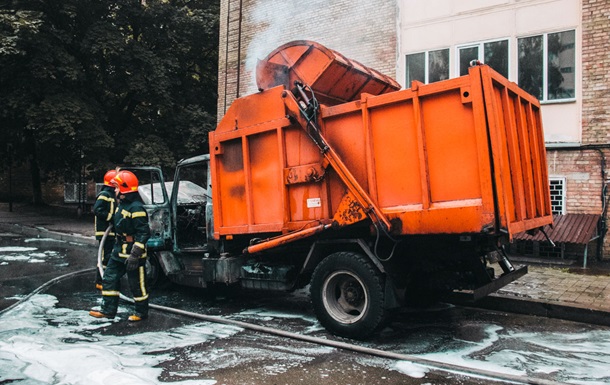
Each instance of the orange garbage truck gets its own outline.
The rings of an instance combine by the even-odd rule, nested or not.
[[[256,73],[259,92],[235,100],[209,138],[209,153],[179,162],[172,182],[166,182],[156,168],[134,169],[140,178],[140,191],[151,217],[150,270],[152,280],[164,278],[179,284],[196,287],[233,283],[249,290],[290,291],[310,286],[311,303],[321,324],[334,334],[361,339],[383,326],[392,309],[459,290],[479,299],[525,274],[528,268],[512,266],[503,248],[516,233],[538,229],[552,222],[547,167],[539,101],[485,65],[471,66],[468,75],[427,85],[416,82],[403,91],[396,81],[313,41],[294,41],[279,47],[258,63]]]

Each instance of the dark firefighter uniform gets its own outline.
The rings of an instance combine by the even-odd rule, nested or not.
[[[123,275],[127,274],[129,286],[135,303],[135,313],[129,317],[129,321],[140,321],[148,316],[148,302],[149,294],[146,287],[146,272],[145,268],[146,256],[146,243],[150,236],[148,217],[142,201],[137,191],[138,182],[135,176],[131,172],[122,170],[117,175],[112,182],[117,182],[129,181],[120,185],[119,203],[113,218],[116,237],[116,241],[109,261],[103,277],[102,304],[100,311],[91,310],[89,314],[97,318],[112,318],[116,315],[119,303],[120,289],[120,281]]]
[[[95,216],[95,236],[99,244],[107,228],[111,224],[116,207],[116,202],[114,188],[108,185],[104,185],[97,197],[93,209]],[[105,241],[102,253],[102,269],[105,269],[107,265],[113,249],[115,241],[115,233],[111,229]],[[95,285],[98,290],[102,290],[102,277],[98,266],[96,273]]]

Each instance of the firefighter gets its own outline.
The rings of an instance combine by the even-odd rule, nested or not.
[[[132,322],[140,321],[148,317],[148,292],[146,286],[146,272],[145,268],[146,256],[146,243],[150,235],[148,217],[138,192],[138,179],[132,172],[125,170],[120,170],[112,180],[119,203],[113,219],[115,228],[116,240],[112,253],[103,277],[102,305],[100,310],[92,309],[89,314],[97,318],[115,318],[117,311],[120,297],[120,281],[123,275],[127,274],[129,286],[135,303],[135,312],[127,319]]]
[[[95,216],[95,236],[99,245],[103,236],[109,225],[111,225],[116,206],[116,202],[114,188],[111,184],[111,180],[116,176],[117,170],[108,170],[104,176],[104,184],[96,199],[93,209]],[[115,234],[112,229],[107,236],[102,251],[102,264],[101,268],[105,269],[113,249],[115,240]],[[102,277],[100,273],[100,267],[99,265],[96,273],[95,284],[96,289],[102,290]]]

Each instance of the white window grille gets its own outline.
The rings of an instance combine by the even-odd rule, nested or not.
[[[566,186],[566,179],[562,177],[549,177],[550,187],[551,203],[552,215],[560,215],[565,214],[565,208]]]
[[[102,183],[96,183],[96,185],[95,194],[97,198],[97,196],[101,191],[104,186],[104,184]]]
[[[87,183],[81,183],[79,188],[79,183],[64,183],[64,203],[73,203],[86,202],[87,194]],[[80,200],[79,197],[79,192],[80,194]]]

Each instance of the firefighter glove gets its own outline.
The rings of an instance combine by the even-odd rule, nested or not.
[[[144,254],[144,249],[134,245],[132,248],[130,256],[125,260],[125,264],[127,265],[127,270],[130,271],[138,269],[140,257]]]

